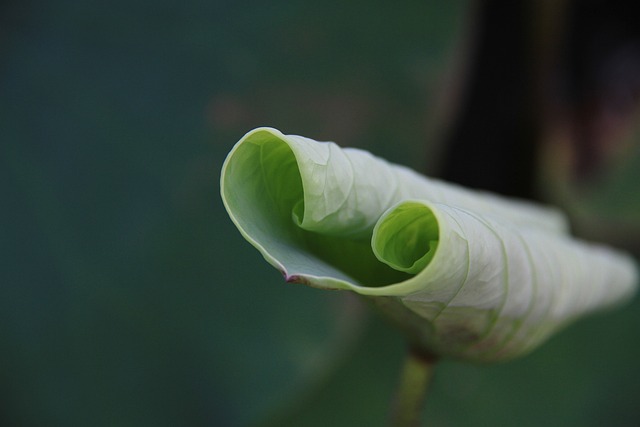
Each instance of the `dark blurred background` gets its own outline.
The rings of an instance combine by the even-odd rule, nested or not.
[[[640,140],[638,106],[640,90],[640,32],[626,1],[372,1],[138,1],[6,0],[0,4],[0,370],[0,426],[382,426],[405,348],[395,331],[349,295],[287,285],[240,236],[225,213],[219,195],[219,173],[225,155],[245,132],[263,124],[317,139],[365,148],[390,160],[470,186],[561,205],[572,215],[576,234],[620,246],[640,256]],[[634,426],[640,424],[640,316],[637,299],[620,310],[590,317],[568,328],[531,355],[509,363],[486,367],[445,361],[439,365],[426,409],[427,425]]]

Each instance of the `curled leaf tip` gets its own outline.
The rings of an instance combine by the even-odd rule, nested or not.
[[[225,161],[221,176],[221,195],[228,214],[242,235],[261,252],[266,261],[282,272],[286,281],[326,289],[349,290],[385,303],[379,305],[408,330],[414,343],[434,354],[476,361],[494,361],[512,358],[532,350],[562,326],[583,315],[627,300],[635,292],[638,274],[635,263],[628,255],[606,247],[580,241],[569,236],[566,216],[554,208],[467,189],[420,175],[404,167],[391,164],[362,150],[339,147],[333,143],[284,134],[272,128],[260,128],[248,133],[235,145]]]

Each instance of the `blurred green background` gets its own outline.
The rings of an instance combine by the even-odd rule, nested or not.
[[[0,426],[382,426],[404,352],[403,342],[393,330],[349,295],[287,285],[239,235],[221,205],[218,179],[224,156],[245,132],[263,124],[314,138],[365,148],[392,161],[432,173],[437,171],[441,138],[464,72],[473,3],[463,0],[448,2],[322,1],[134,1],[11,0],[0,4],[0,186],[2,205],[0,288]],[[484,367],[444,361],[438,368],[425,413],[429,426],[491,425],[506,426],[636,426],[640,421],[640,317],[637,299],[620,310],[591,317],[568,328],[531,355],[509,363]],[[637,203],[638,170],[628,166],[610,184],[625,190],[615,199]],[[605,185],[587,202],[610,207],[611,189]],[[632,226],[639,222],[627,203],[619,204]]]

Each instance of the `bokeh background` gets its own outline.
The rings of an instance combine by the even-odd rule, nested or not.
[[[640,85],[640,37],[623,2],[449,1],[288,1],[120,0],[7,0],[0,5],[0,426],[382,426],[405,349],[397,333],[350,295],[289,285],[241,238],[226,215],[219,197],[219,172],[226,153],[247,130],[265,125],[318,139],[364,148],[395,162],[472,186],[563,205],[574,219],[575,233],[640,253],[640,166],[638,98]],[[501,365],[479,366],[446,361],[439,364],[425,413],[427,425],[568,426],[634,426],[640,424],[640,303],[636,299],[619,310],[592,316],[571,326],[529,356]]]

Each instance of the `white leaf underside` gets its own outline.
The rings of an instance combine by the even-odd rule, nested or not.
[[[360,149],[342,149],[335,144],[284,134],[270,128],[260,128],[246,134],[233,149],[222,166],[221,193],[227,211],[243,236],[288,280],[320,288],[350,290],[365,296],[394,298],[424,323],[424,335],[431,351],[445,356],[476,361],[498,361],[529,352],[556,330],[577,317],[628,299],[636,289],[637,273],[633,259],[620,252],[571,238],[565,216],[556,209],[464,188],[425,177],[401,166],[393,165]]]

